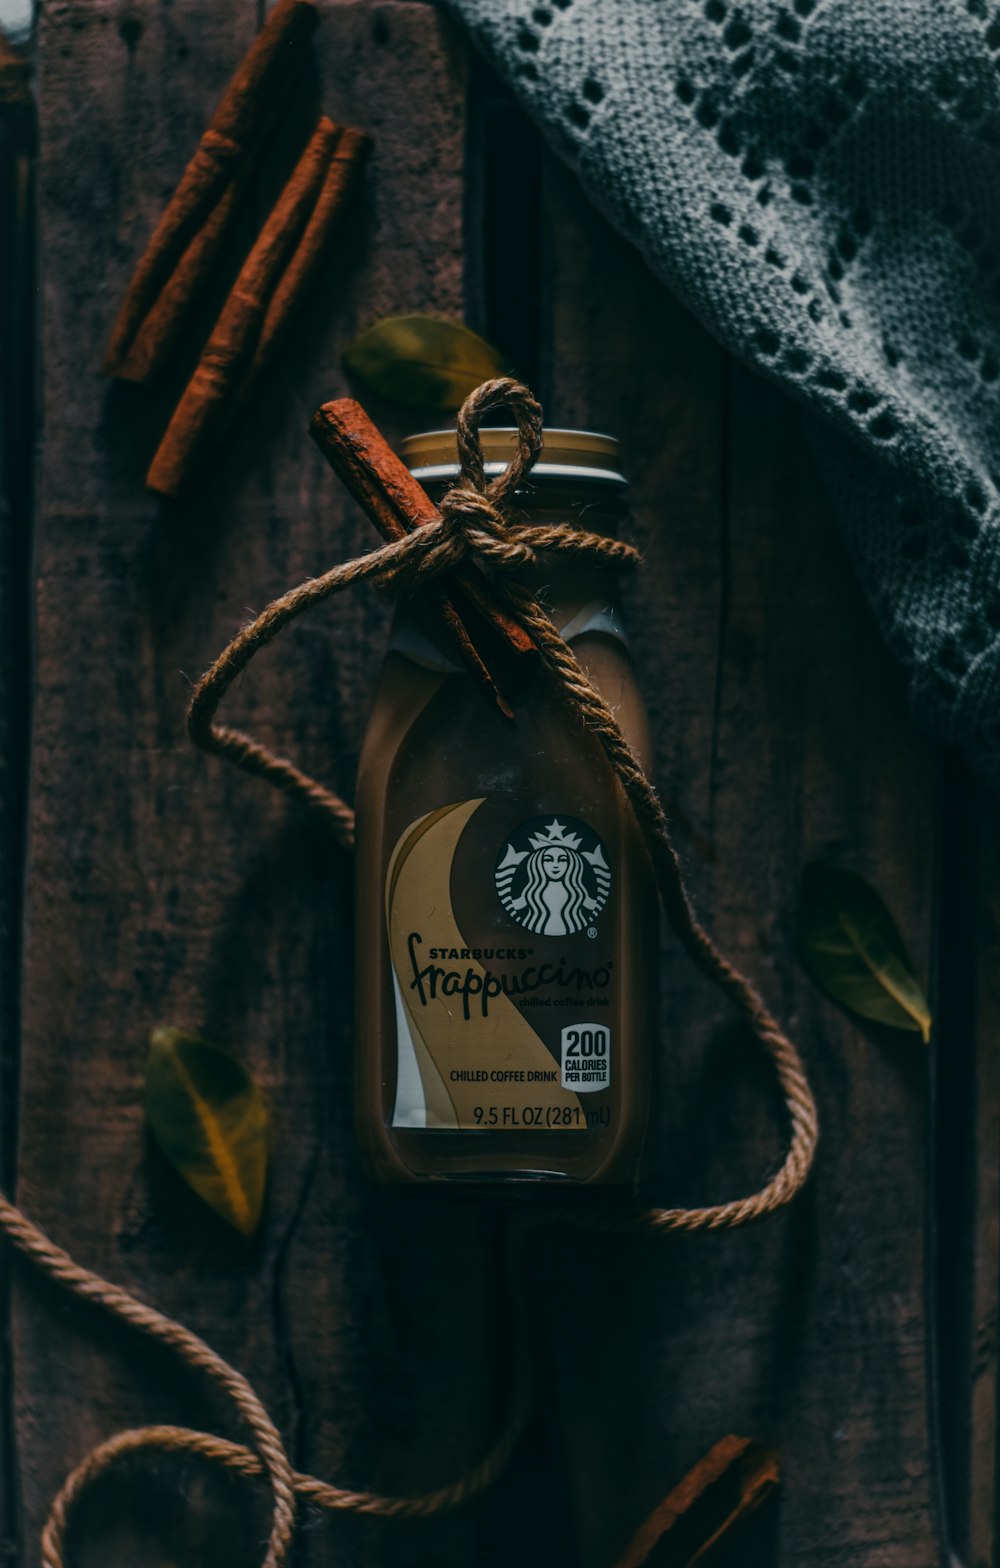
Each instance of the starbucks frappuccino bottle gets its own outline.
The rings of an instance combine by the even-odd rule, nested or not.
[[[379,1182],[493,1189],[626,1187],[635,1182],[647,1119],[656,987],[658,904],[644,844],[603,753],[542,669],[517,696],[508,720],[456,660],[452,649],[412,603],[399,603],[362,753],[357,788],[357,1124],[367,1170]],[[541,555],[529,581],[648,769],[648,726],[619,612],[614,569]],[[593,533],[616,535],[627,513],[616,441],[589,433],[551,430],[516,502],[527,523],[575,523]],[[435,500],[459,477],[454,431],[409,438],[403,458]],[[499,472],[514,451],[513,431],[479,431],[488,473]]]

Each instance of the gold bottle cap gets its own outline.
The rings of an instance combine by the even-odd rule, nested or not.
[[[542,451],[531,471],[531,480],[595,483],[625,489],[628,485],[621,471],[619,442],[612,437],[594,432],[545,428]],[[418,481],[430,483],[455,479],[459,473],[456,434],[453,429],[420,433],[404,438],[401,444],[401,456]],[[516,448],[516,430],[512,427],[483,428],[479,433],[488,477],[494,477],[507,466]]]

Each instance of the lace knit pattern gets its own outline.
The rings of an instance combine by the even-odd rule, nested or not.
[[[994,790],[1000,791],[1000,5],[985,0],[450,0],[601,210],[640,250],[652,268],[725,346],[805,404],[851,554],[889,645],[906,669],[914,711],[944,742],[962,747]]]

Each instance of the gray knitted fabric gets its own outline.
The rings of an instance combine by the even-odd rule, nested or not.
[[[886,637],[907,672],[914,710],[944,741],[962,746],[994,789],[1000,791],[1000,7],[978,0],[450,0],[609,220],[637,245],[652,268],[725,345],[806,405],[852,556]]]

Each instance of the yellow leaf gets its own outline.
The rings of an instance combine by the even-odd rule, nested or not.
[[[797,916],[799,952],[805,967],[816,983],[838,1003],[866,1019],[920,1035],[926,1045],[930,1040],[931,1018],[927,1002],[892,914],[876,891],[860,875],[819,860],[806,866],[801,878]]]
[[[374,323],[345,350],[343,357],[346,368],[376,393],[387,399],[432,411],[451,411],[458,408],[469,393],[483,382],[504,373],[508,368],[497,350],[460,323],[424,315],[387,317]]]
[[[164,1154],[191,1188],[227,1222],[247,1237],[253,1234],[260,1220],[267,1170],[267,1113],[260,1091],[245,1067],[228,1051],[175,1028],[158,1028],[152,1033],[145,1075],[144,1106],[150,1129]]]

